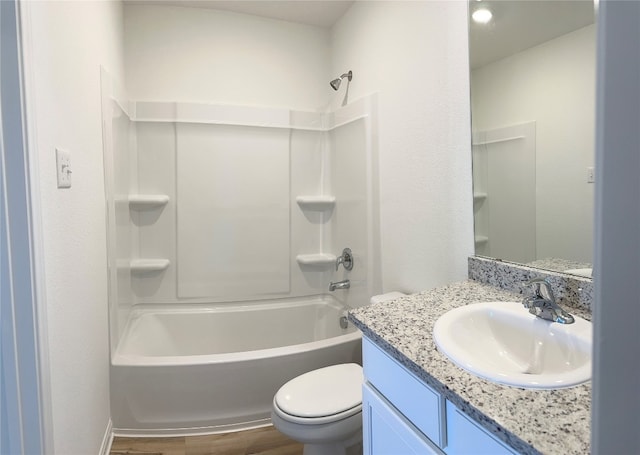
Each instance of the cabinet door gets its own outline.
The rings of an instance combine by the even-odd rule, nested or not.
[[[442,397],[398,362],[365,337],[363,341],[363,350],[364,372],[366,380],[390,403],[431,441],[439,446],[443,443],[442,433],[444,429],[442,419],[445,415],[442,411],[444,405]]]
[[[446,405],[447,445],[444,450],[447,455],[515,455],[515,452],[504,445],[485,430],[479,426],[453,404],[447,400]]]
[[[363,437],[364,455],[440,455],[443,453],[438,448],[405,418],[371,386],[367,383],[363,387]]]

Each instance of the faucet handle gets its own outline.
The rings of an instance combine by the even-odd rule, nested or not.
[[[353,270],[354,261],[352,253],[350,248],[344,248],[341,255],[336,260],[336,272],[338,269],[340,264],[343,264],[344,268],[348,271]]]
[[[534,285],[535,297],[544,299],[549,300],[555,302],[555,298],[550,282],[545,278],[541,277],[537,277],[532,279],[525,283],[525,285]]]

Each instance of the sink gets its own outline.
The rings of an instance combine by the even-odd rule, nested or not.
[[[435,323],[433,334],[438,350],[448,357],[454,364],[480,377],[500,384],[529,389],[556,389],[570,387],[589,381],[591,376],[591,362],[592,332],[591,323],[576,316],[573,324],[566,325],[541,319],[529,313],[520,302],[483,302],[456,308],[442,315]]]

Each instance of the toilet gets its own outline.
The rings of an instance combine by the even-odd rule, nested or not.
[[[354,363],[328,366],[305,373],[291,380],[282,386],[274,396],[271,416],[274,427],[287,436],[304,444],[304,455],[348,455],[361,453],[362,439],[362,386],[364,378],[362,367]],[[400,297],[406,294],[394,292],[370,298],[375,303]]]
[[[325,367],[301,375],[284,384],[274,396],[271,416],[273,425],[282,433],[291,438],[304,444],[304,455],[346,455],[349,447],[360,444],[362,440],[362,393],[363,373],[361,365],[353,363]]]

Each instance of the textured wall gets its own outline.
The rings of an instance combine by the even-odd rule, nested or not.
[[[208,9],[145,5],[130,5],[125,7],[125,37],[126,85],[132,100],[213,102],[224,104],[269,106],[305,110],[315,110],[325,104],[328,89],[329,33],[327,29],[248,15]]]
[[[35,109],[28,113],[31,128],[36,125],[44,246],[48,331],[55,453],[62,454],[98,454],[109,419],[109,352],[107,290],[105,201],[104,192],[100,83],[100,66],[104,65],[111,74],[123,78],[122,33],[122,9],[118,2],[52,2],[24,2],[24,33],[33,58],[25,63],[33,78],[33,85],[27,87],[27,95]],[[56,187],[55,147],[62,147],[71,153],[72,188],[63,190]]]
[[[469,100],[469,83],[466,2],[395,2],[356,2],[332,30],[332,74],[338,75],[348,70],[353,70],[353,80],[349,87],[349,99],[353,100],[373,92],[379,92],[379,115],[380,205],[382,252],[382,273],[384,290],[418,291],[448,282],[466,278],[467,257],[473,253],[473,237]],[[341,89],[332,100],[333,105],[344,102],[345,89]]]

